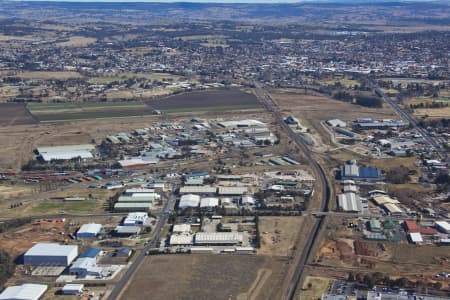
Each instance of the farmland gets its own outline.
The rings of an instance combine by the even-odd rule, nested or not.
[[[245,109],[258,108],[260,107],[257,98],[252,94],[235,89],[231,89],[229,90],[224,90],[202,91],[188,93],[171,96],[161,99],[147,102],[148,105],[154,108],[167,112],[185,112],[208,111],[224,111]]]
[[[41,104],[29,104],[28,107],[32,114],[38,118],[40,122],[64,121],[75,120],[97,119],[104,118],[131,117],[148,115],[152,114],[151,108],[140,102],[106,102],[84,103],[63,103]]]
[[[15,125],[36,124],[36,119],[31,115],[23,104],[7,104],[0,104],[0,125],[4,126]]]

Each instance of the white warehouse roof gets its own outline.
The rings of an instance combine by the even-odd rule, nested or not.
[[[45,257],[52,256],[71,256],[74,250],[78,253],[78,246],[76,245],[61,245],[54,243],[37,243],[25,253],[25,256],[47,256]]]
[[[155,191],[155,189],[143,188],[132,188],[130,189],[126,189],[124,193],[127,194],[144,193],[154,193]]]
[[[181,208],[194,207],[198,207],[200,202],[200,196],[191,194],[186,194],[188,195],[182,195],[180,199],[179,206]]]
[[[221,186],[218,189],[218,193],[221,195],[242,195],[248,192],[248,188],[244,186],[233,186],[229,187]]]
[[[416,233],[410,233],[408,234],[410,238],[411,242],[415,243],[419,243],[423,242],[423,240],[422,235],[418,232],[414,232]]]
[[[437,227],[443,231],[447,232],[445,233],[450,233],[450,223],[446,221],[437,221],[435,222]]]
[[[177,224],[173,226],[173,228],[172,232],[175,233],[186,233],[191,231],[191,225],[189,224]]]
[[[93,223],[89,223],[87,224],[83,224],[80,228],[77,233],[77,235],[84,234],[93,234],[98,235],[100,232],[102,228],[102,225],[100,224]]]
[[[243,239],[243,237],[242,233],[236,232],[199,232],[195,234],[195,244],[235,244],[242,243]]]
[[[362,204],[360,199],[358,195],[354,193],[347,193],[343,194],[339,194],[338,197],[338,205],[340,210],[347,212],[361,212],[362,210]]]
[[[79,157],[83,159],[88,159],[93,158],[93,156],[91,152],[84,150],[80,150],[78,151],[53,151],[45,153],[41,153],[40,155],[44,161],[59,160],[68,160]]]
[[[205,197],[207,198],[202,198],[200,203],[200,207],[202,208],[207,207],[217,207],[219,204],[219,199],[214,197]]]
[[[47,285],[39,284],[27,284],[29,283],[18,286],[14,286],[8,287],[0,294],[0,300],[37,300],[45,293],[47,289]]]
[[[185,186],[180,188],[180,193],[183,194],[214,194],[217,192],[217,188],[216,187],[206,186]]]
[[[192,245],[193,243],[193,235],[189,234],[173,234],[175,235],[171,235],[169,243],[171,244],[169,245]]]

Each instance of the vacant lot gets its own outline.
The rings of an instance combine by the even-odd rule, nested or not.
[[[143,103],[135,101],[128,101],[126,102],[106,102],[84,103],[62,103],[40,104],[29,104],[28,107],[33,114],[35,116],[42,122],[77,120],[81,120],[107,118],[127,117],[142,116],[152,114],[152,110]]]
[[[102,202],[98,201],[87,201],[65,202],[49,202],[43,201],[45,202],[41,202],[32,208],[32,211],[36,213],[48,214],[55,213],[59,213],[63,211],[66,213],[92,213],[96,211],[103,211],[102,206]]]
[[[260,254],[264,254],[276,256],[290,256],[297,239],[299,231],[303,225],[304,218],[300,217],[259,217],[259,230],[261,234],[261,247],[258,252]]]
[[[147,102],[148,105],[154,108],[168,112],[178,112],[201,111],[222,111],[255,108],[260,107],[258,100],[253,94],[248,93],[235,89],[231,90],[227,90],[198,91],[171,96],[161,99]]]
[[[70,37],[68,41],[59,43],[57,43],[58,46],[67,47],[83,47],[94,43],[98,40],[97,39],[89,37],[77,36],[72,36],[74,37]]]
[[[31,71],[27,72],[22,72],[9,76],[17,77],[25,79],[44,80],[49,80],[53,79],[58,80],[63,80],[73,78],[81,78],[82,76],[78,72],[66,71],[60,71],[62,72],[54,71]]]
[[[36,119],[32,116],[26,108],[24,104],[17,104],[10,103],[6,104],[0,104],[0,126],[20,125],[29,124],[33,124],[37,123]]]
[[[266,256],[242,255],[174,255],[170,256],[150,256],[146,258],[120,299],[150,299],[154,300],[165,299],[260,299],[279,299],[273,293],[277,292],[276,288],[283,279],[281,273],[285,264],[281,261],[276,261]]]
[[[331,280],[330,278],[321,277],[317,277],[307,276],[305,280],[301,291],[298,299],[321,299],[322,294],[327,292],[330,284]]]

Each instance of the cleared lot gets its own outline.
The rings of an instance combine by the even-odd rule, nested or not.
[[[0,126],[20,125],[33,124],[37,123],[37,121],[30,113],[27,109],[24,104],[6,103],[4,104],[0,104]]]
[[[132,300],[143,299],[157,300],[162,299],[182,299],[186,300],[194,299],[278,299],[276,292],[281,280],[283,280],[281,273],[284,267],[284,261],[277,261],[265,256],[229,255],[173,255],[169,256],[147,256],[120,299],[128,299]]]

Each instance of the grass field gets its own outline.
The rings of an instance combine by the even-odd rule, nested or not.
[[[97,211],[101,208],[101,202],[97,201],[79,201],[75,202],[41,202],[36,206],[32,208],[32,211],[36,213],[48,214],[53,213],[57,213],[63,211],[66,213],[91,213]]]
[[[64,80],[72,78],[81,78],[82,76],[78,72],[68,71],[63,71],[59,72],[55,71],[30,71],[28,72],[21,72],[14,75],[14,77],[17,77],[25,79],[44,80],[49,80],[53,79],[58,80]]]

